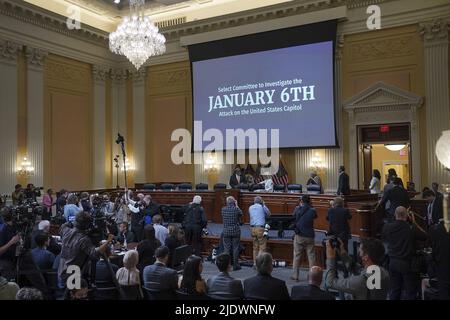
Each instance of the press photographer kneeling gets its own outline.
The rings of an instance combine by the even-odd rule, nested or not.
[[[363,238],[359,247],[358,253],[362,263],[362,267],[358,268],[352,268],[351,272],[347,278],[339,277],[336,266],[337,251],[339,251],[339,256],[343,263],[347,266],[351,265],[351,259],[346,250],[342,241],[338,240],[341,248],[336,248],[329,239],[326,243],[326,262],[328,271],[325,277],[325,286],[327,290],[331,289],[343,293],[350,294],[353,300],[386,300],[388,295],[389,285],[389,273],[380,265],[385,257],[385,252],[383,244],[380,240],[371,238]],[[367,269],[374,266],[378,267],[380,279],[379,280],[379,289],[375,288],[369,288],[368,284],[368,280],[372,275],[371,270]]]

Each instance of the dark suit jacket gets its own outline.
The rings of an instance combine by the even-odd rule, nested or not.
[[[243,289],[241,281],[237,279],[232,278],[229,274],[222,272],[217,275],[207,280],[208,294],[213,297],[232,299],[237,300],[243,298],[244,294],[243,293]]]
[[[390,205],[389,212],[390,214],[394,214],[397,207],[402,206],[406,208],[408,208],[410,203],[410,199],[408,193],[403,187],[399,186],[394,186],[393,188],[389,190],[386,194],[383,194],[383,199],[382,197],[381,205],[384,206],[387,201],[390,201]]]
[[[240,177],[240,182],[238,183],[237,179],[235,174],[233,174],[230,178],[230,179],[229,183],[232,188],[234,188],[240,184],[245,184],[246,182],[245,176],[241,174]]]
[[[349,176],[348,175],[348,174],[344,172],[339,175],[338,183],[338,187],[337,194],[340,195],[346,195],[350,194]]]
[[[290,299],[288,291],[285,282],[279,279],[275,278],[270,275],[263,275],[259,274],[244,281],[244,296],[246,299],[269,300],[288,300]]]
[[[157,261],[155,264],[145,267],[143,274],[144,286],[149,289],[161,291],[171,291],[175,292],[178,288],[178,278],[177,273],[175,270],[168,268],[163,264]]]
[[[123,234],[119,233],[117,237],[116,236],[116,241],[117,241],[122,244],[124,243],[125,239],[126,239],[127,244],[134,242],[135,242],[135,236],[133,232],[132,231],[128,231]]]
[[[292,288],[291,293],[291,299],[294,300],[335,300],[335,296],[332,294],[328,292],[322,290],[318,287],[313,285],[306,285],[308,286],[301,285],[297,285]]]
[[[441,197],[437,196],[434,201],[432,205],[432,218],[433,224],[435,224],[439,223],[439,220],[443,218],[443,197]]]
[[[115,287],[114,280],[113,282],[113,277],[107,264],[104,260],[99,260],[96,265],[95,282],[101,282],[97,285],[100,287]],[[114,272],[114,277],[116,276],[115,275],[118,270],[118,266],[114,264],[111,264],[112,268]]]

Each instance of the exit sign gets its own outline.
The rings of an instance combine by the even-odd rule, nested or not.
[[[388,133],[390,131],[390,127],[387,125],[382,125],[384,126],[380,126],[380,132],[383,133]]]

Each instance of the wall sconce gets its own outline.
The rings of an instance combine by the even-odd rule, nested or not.
[[[127,158],[126,157],[125,163],[121,168],[122,173],[124,170],[125,172],[125,167],[127,172],[128,172],[136,170],[135,169],[135,167],[133,163]]]
[[[322,159],[317,151],[311,159],[311,167],[316,170],[320,170],[320,169],[324,168],[323,160]]]
[[[209,173],[213,173],[218,171],[217,157],[214,155],[210,153],[204,161],[204,168],[205,172]]]
[[[33,176],[35,172],[35,170],[31,163],[27,158],[28,157],[24,157],[21,163],[21,164],[17,170],[18,175],[28,177]]]

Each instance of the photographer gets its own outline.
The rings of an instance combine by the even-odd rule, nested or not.
[[[6,208],[3,213],[4,226],[0,229],[0,273],[4,276],[9,279],[14,278],[16,273],[16,250],[17,244],[21,241],[12,213]]]
[[[67,190],[63,189],[59,192],[59,195],[56,201],[56,208],[57,214],[58,216],[62,216],[64,212],[64,208],[67,202],[68,192]]]
[[[40,197],[41,195],[41,191],[39,191],[43,188],[37,188],[31,183],[30,182],[27,186],[27,187],[24,192],[25,196],[25,200],[32,203],[37,202],[37,197]]]
[[[266,250],[267,240],[268,236],[265,236],[265,230],[266,220],[270,215],[270,211],[264,203],[260,196],[256,196],[254,199],[254,204],[249,207],[250,225],[251,229],[251,233],[253,240],[253,260],[255,266],[256,258],[258,255]]]
[[[80,196],[80,203],[83,210],[83,211],[91,213],[93,208],[92,201],[92,199],[99,195],[89,195],[89,193],[87,192],[82,192]]]
[[[22,186],[21,184],[17,184],[13,193],[12,194],[12,202],[14,206],[15,206],[23,204],[23,202],[25,198],[24,189],[23,191]]]
[[[343,242],[345,250],[348,251],[348,241],[351,237],[350,229],[348,221],[352,218],[352,216],[348,209],[344,208],[344,199],[338,197],[333,200],[333,205],[328,211],[326,220],[329,222],[329,228],[328,235],[332,235],[336,236]]]
[[[134,233],[136,242],[140,242],[142,239],[143,227],[144,229],[143,220],[143,212],[142,210],[144,206],[143,201],[145,195],[140,192],[135,200],[128,198],[128,208],[130,212],[130,224],[131,226],[130,230]]]
[[[341,259],[345,265],[351,265],[351,259],[340,241],[340,248],[335,248],[329,239],[326,243],[326,262],[328,271],[325,277],[325,288],[336,290],[342,293],[352,294],[352,300],[386,300],[388,295],[389,283],[389,275],[387,271],[380,266],[385,256],[385,252],[383,244],[380,240],[372,238],[363,238],[359,247],[358,254],[361,259],[363,267],[359,274],[354,273],[347,278],[338,278],[336,266],[336,258],[338,250]],[[366,269],[371,266],[377,266],[380,271],[380,289],[370,289],[367,281],[372,274]]]
[[[69,266],[74,265],[80,267],[83,275],[87,274],[89,260],[98,260],[101,255],[105,254],[111,243],[113,236],[109,234],[108,240],[97,248],[94,246],[88,234],[89,229],[92,225],[92,219],[90,214],[86,212],[81,212],[77,214],[74,223],[74,228],[71,228],[71,223],[66,223],[61,226],[60,233],[62,241],[62,249],[60,257],[60,262],[58,272],[59,277],[62,281],[64,286],[66,285],[67,278],[71,275],[66,272]]]
[[[194,255],[201,256],[202,230],[207,226],[207,221],[203,207],[201,205],[202,200],[200,196],[196,195],[191,203],[187,207],[185,211],[185,216],[182,224],[185,232],[186,242],[187,244],[193,246]]]
[[[382,231],[382,239],[387,245],[387,251],[389,258],[390,292],[389,295],[389,300],[400,300],[403,289],[406,291],[406,300],[415,300],[419,291],[420,284],[419,277],[419,271],[413,270],[412,266],[413,258],[416,252],[416,241],[421,240],[425,241],[427,239],[426,234],[418,229],[415,225],[408,222],[408,213],[405,207],[399,206],[395,211],[395,221],[385,224]]]
[[[315,238],[314,221],[317,217],[316,210],[311,206],[310,195],[303,195],[300,200],[300,205],[296,207],[293,214],[295,221],[294,251],[293,266],[293,274],[290,279],[297,281],[299,280],[300,263],[303,250],[307,252],[309,264],[310,268],[315,265],[314,238]]]
[[[234,271],[242,269],[239,264],[240,244],[240,238],[241,234],[240,225],[240,220],[242,216],[242,210],[238,207],[237,200],[231,196],[226,197],[226,206],[221,209],[221,212],[223,220],[223,239],[224,251],[232,256],[233,266]]]
[[[81,205],[78,200],[78,197],[74,194],[70,194],[68,198],[67,203],[64,207],[64,217],[66,222],[70,222],[74,220],[77,214],[83,211],[83,209]]]

